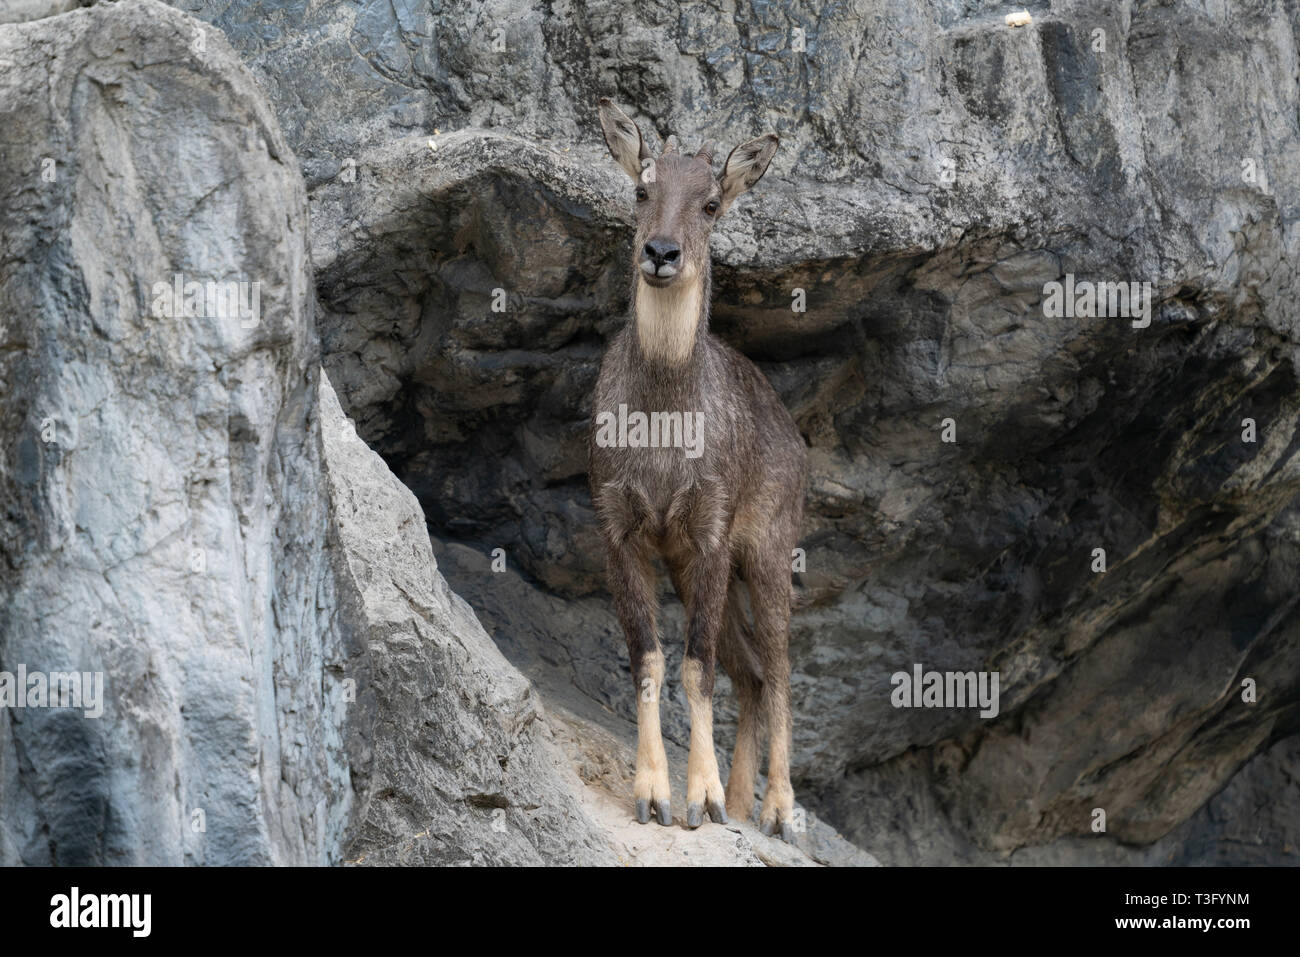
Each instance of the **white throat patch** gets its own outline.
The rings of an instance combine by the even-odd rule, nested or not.
[[[701,307],[702,283],[698,277],[684,278],[666,288],[655,288],[638,279],[636,306],[636,331],[640,347],[647,357],[672,364],[681,364],[687,360],[693,350]]]

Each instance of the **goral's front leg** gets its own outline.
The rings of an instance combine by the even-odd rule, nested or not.
[[[671,800],[667,759],[661,735],[659,706],[664,676],[664,657],[658,640],[656,623],[657,597],[651,586],[651,572],[644,545],[630,530],[633,523],[622,509],[612,506],[607,496],[594,495],[602,520],[602,528],[605,533],[607,573],[616,611],[625,632],[637,700],[638,744],[634,792],[636,816],[640,823],[648,823],[653,811],[662,825],[671,824]]]
[[[687,775],[687,827],[694,828],[700,826],[706,812],[715,823],[727,824],[725,791],[721,783],[713,740],[712,699],[713,682],[711,674],[706,677],[703,662],[688,656],[683,665],[683,684],[687,694],[690,712],[691,736]]]
[[[643,655],[640,669],[633,669],[638,674],[638,749],[634,793],[637,819],[640,824],[648,823],[653,809],[660,824],[666,826],[671,823],[671,800],[667,759],[661,735],[659,705],[664,674],[664,657],[658,649]]]

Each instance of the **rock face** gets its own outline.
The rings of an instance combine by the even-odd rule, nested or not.
[[[437,572],[419,505],[353,431],[319,368],[303,181],[264,99],[217,32],[161,4],[131,1],[0,30],[0,105],[7,135],[0,160],[0,435],[0,695],[6,676],[75,672],[100,675],[79,707],[45,707],[22,686],[25,707],[0,707],[0,864],[326,864],[345,860],[522,863],[613,863],[612,851],[577,805],[575,787],[528,682],[508,664]],[[158,297],[179,272],[186,282],[260,282],[259,311],[155,313]]]
[[[369,864],[609,864],[615,861],[606,841],[576,804],[578,787],[554,743],[531,685],[496,649],[464,601],[451,592],[434,562],[422,512],[414,497],[359,438],[322,375],[319,408],[331,522],[329,550],[335,570],[334,621],[350,644],[359,644],[360,662],[347,673],[358,675],[350,765],[355,789],[365,795],[347,843],[346,861]]]
[[[253,81],[211,30],[201,53],[189,47],[200,25],[163,7],[134,4],[85,10],[0,29],[0,91],[6,134],[0,166],[3,253],[0,257],[0,432],[5,436],[0,488],[0,661],[4,670],[102,673],[103,717],[65,709],[0,709],[0,861],[7,863],[318,863],[340,843],[351,805],[342,725],[329,717],[347,651],[337,633],[319,638],[318,614],[332,602],[323,547],[328,507],[321,490],[319,436],[313,417],[316,364],[305,194],[294,160]],[[259,283],[259,302],[245,286],[246,315],[202,296],[191,306],[162,300],[179,274],[181,283]]]
[[[532,684],[507,661],[438,571],[420,503],[358,436],[321,368],[303,180],[265,100],[218,31],[153,0],[132,0],[0,29],[0,107],[7,136],[0,150],[0,795],[0,864],[592,864],[861,865],[875,861],[814,820],[793,849],[740,825],[692,833],[681,828],[635,829],[620,796],[632,755],[627,724],[593,724],[580,705],[548,717]],[[205,284],[235,282],[230,302]]]
[[[609,94],[634,113],[647,137],[714,138],[726,147],[769,128],[783,140],[767,178],[724,219],[715,237],[714,330],[759,361],[792,410],[810,446],[813,469],[795,626],[796,790],[803,801],[889,862],[1130,859],[1181,840],[1176,859],[1295,861],[1296,789],[1262,810],[1229,783],[1244,765],[1264,781],[1293,775],[1300,685],[1300,630],[1293,587],[1299,533],[1296,363],[1300,185],[1297,54],[1300,13],[1280,1],[1184,6],[1061,0],[1032,7],[1032,25],[1008,29],[1003,5],[955,0],[909,4],[504,2],[320,5],[182,0],[178,5],[222,27],[269,93],[310,185],[323,360],[361,434],[420,497],[449,577],[517,663],[562,667],[573,687],[626,716],[632,709],[621,639],[603,590],[583,469],[586,402],[603,342],[622,320],[629,270],[630,187],[602,149],[592,105]],[[987,721],[970,710],[892,708],[890,676],[914,666],[1000,672],[1000,715]],[[1068,281],[1150,283],[1150,313],[1100,318],[1050,315],[1045,284]],[[486,555],[503,548],[510,574],[491,572]],[[1262,837],[1226,840],[1249,819]],[[1107,833],[1094,833],[1095,808],[1106,810]]]

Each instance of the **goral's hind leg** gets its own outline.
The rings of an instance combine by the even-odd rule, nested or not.
[[[761,703],[762,685],[761,666],[753,650],[753,638],[739,591],[741,584],[734,576],[730,584],[725,618],[719,641],[718,659],[726,671],[737,694],[739,709],[737,735],[726,791],[726,812],[733,818],[744,821],[749,820],[754,805],[756,776],[759,765],[759,750],[762,738],[762,720]]]
[[[794,799],[789,772],[792,727],[791,717],[788,649],[790,608],[792,593],[789,551],[781,548],[767,548],[755,558],[752,568],[748,570],[750,598],[754,613],[754,649],[764,670],[759,703],[769,730],[768,779],[760,816],[760,831],[769,835],[778,831],[785,840],[792,841],[794,834]]]
[[[674,583],[687,608],[687,635],[682,677],[690,711],[691,737],[687,771],[687,826],[693,828],[702,824],[706,812],[715,823],[726,823],[725,793],[720,780],[713,738],[712,696],[714,688],[717,640],[722,624],[731,567],[730,556],[720,548],[696,555],[685,565],[674,569]]]

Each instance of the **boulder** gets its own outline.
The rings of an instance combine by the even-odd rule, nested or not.
[[[1153,847],[1195,818],[1211,829],[1193,843],[1231,862],[1223,803],[1236,773],[1295,737],[1300,706],[1300,628],[1292,584],[1297,548],[1296,359],[1300,189],[1296,9],[1277,0],[1186,8],[1070,0],[1035,7],[1028,27],[1007,27],[1002,6],[945,0],[887,5],[526,2],[323,5],[180,0],[179,5],[221,27],[268,91],[310,186],[323,361],[361,435],[420,498],[449,578],[516,662],[560,661],[572,686],[625,717],[633,712],[625,655],[603,586],[583,468],[587,400],[603,343],[625,318],[631,187],[604,152],[593,109],[602,94],[629,108],[650,141],[718,139],[722,149],[769,128],[783,141],[766,179],[726,217],[715,235],[714,330],[759,362],[791,409],[811,449],[812,473],[793,635],[796,790],[802,800],[888,863],[1029,859],[1035,847],[1081,863]],[[893,708],[891,676],[915,666],[1000,673],[1000,712]],[[1139,284],[1150,305],[1108,318],[1054,314],[1049,284],[1075,281]],[[1234,813],[1291,837],[1240,849],[1242,859],[1293,860],[1295,791],[1276,812],[1243,802]],[[726,747],[735,729],[721,704],[718,739]],[[516,578],[484,570],[501,553]]]
[[[0,696],[17,676],[86,675],[57,702],[22,681],[22,702],[0,707],[0,864],[331,864],[348,860],[456,863],[613,863],[608,844],[577,805],[574,782],[530,685],[500,654],[437,571],[419,504],[356,435],[319,368],[304,183],[265,100],[218,31],[152,0],[130,0],[0,30],[0,102],[8,132],[0,158],[0,568]],[[232,312],[207,283],[256,283]],[[169,296],[176,284],[198,283],[199,296]]]

